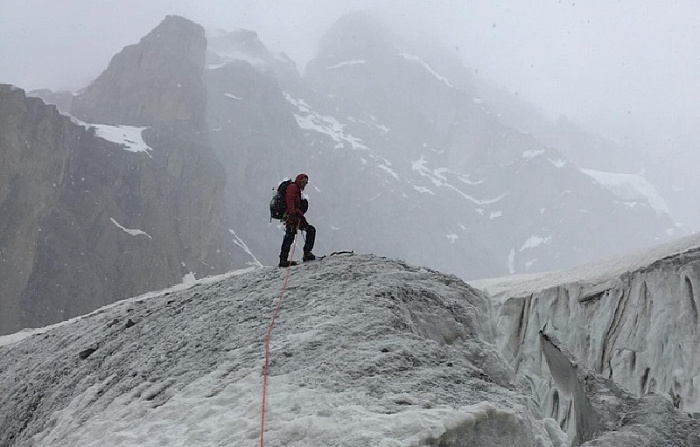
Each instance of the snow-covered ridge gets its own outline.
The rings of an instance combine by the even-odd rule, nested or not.
[[[522,153],[523,158],[530,159],[544,154],[545,152],[544,150],[540,149],[538,150],[527,150]]]
[[[263,68],[269,66],[271,61],[264,57],[260,57],[252,55],[244,51],[232,51],[228,52],[224,51],[215,51],[208,48],[220,58],[218,62],[208,64],[206,67],[207,70],[215,70],[226,66],[228,63],[236,61],[242,61],[247,63],[256,68]],[[274,55],[274,60],[285,62],[289,62],[280,55]]]
[[[582,169],[581,171],[592,178],[597,182],[610,191],[622,201],[647,203],[659,214],[668,214],[669,210],[667,205],[654,186],[641,176],[629,174],[622,174],[592,170],[588,169]]]
[[[147,233],[141,230],[137,229],[130,229],[126,228],[123,226],[113,218],[110,218],[111,222],[118,228],[131,235],[135,236],[143,235],[151,239],[153,238]]]
[[[530,274],[515,275],[469,281],[472,286],[485,291],[493,297],[501,297],[505,294],[512,296],[522,296],[568,283],[578,282],[583,283],[604,282],[628,272],[635,271],[646,267],[664,258],[700,247],[700,234],[694,234],[653,248],[624,256],[613,257],[575,267],[567,270]]]
[[[152,148],[146,144],[141,133],[149,127],[143,127],[123,125],[92,124],[84,122],[68,114],[72,122],[87,129],[93,128],[97,137],[116,143],[124,148],[126,151],[140,153],[144,153],[151,157]]]
[[[257,258],[244,241],[245,240],[241,239],[233,229],[228,229],[229,233],[233,236],[233,241],[235,244],[243,249],[243,251],[251,257],[251,261],[245,262],[252,267],[263,267],[263,265]]]
[[[417,172],[422,176],[428,178],[433,185],[440,188],[445,188],[455,192],[465,199],[473,203],[480,205],[488,205],[493,204],[501,200],[509,194],[505,192],[494,198],[482,199],[477,198],[449,182],[445,174],[450,173],[456,176],[460,182],[470,185],[477,185],[483,182],[474,182],[469,180],[468,176],[456,173],[446,168],[440,168],[432,170],[428,167],[428,160],[422,155],[420,159],[412,162],[412,170]],[[414,186],[414,188],[422,192],[434,193],[430,189],[420,186]]]
[[[527,249],[531,249],[539,246],[543,244],[549,244],[552,238],[551,236],[544,237],[537,235],[533,235],[527,239],[519,250],[521,252]]]
[[[546,151],[542,149],[533,149],[531,150],[527,150],[522,153],[522,157],[525,159],[533,159],[545,155]],[[558,168],[564,168],[567,164],[566,160],[559,158],[553,159],[546,156],[546,160],[550,162],[553,165]]]
[[[400,176],[395,170],[391,168],[392,163],[385,158],[377,155],[365,144],[363,140],[350,134],[345,131],[345,125],[340,123],[337,119],[331,116],[322,115],[313,110],[303,99],[293,97],[288,93],[285,92],[285,99],[296,108],[299,113],[294,114],[298,126],[302,129],[323,134],[331,138],[335,145],[335,149],[350,149],[367,153],[369,158],[376,163],[376,167],[390,176],[395,181],[400,180]],[[384,132],[389,129],[373,122],[372,127]]]
[[[147,127],[116,125],[92,124],[90,126],[96,129],[96,135],[101,138],[114,142],[123,146],[125,150],[132,152],[140,152],[145,153],[150,156],[149,152],[153,150],[143,141],[142,133]]]
[[[360,119],[350,116],[349,115],[348,121],[355,123],[359,123],[364,125],[370,128],[379,130],[383,134],[390,132],[390,129],[386,126],[382,124],[377,123],[376,117],[370,116],[370,120],[364,119]]]
[[[424,61],[419,57],[415,55],[402,52],[401,51],[400,56],[409,61],[418,63],[433,76],[441,82],[450,88],[454,88],[454,87],[445,76],[442,75],[432,68],[429,64]]]
[[[90,316],[99,315],[110,309],[130,303],[149,299],[189,289],[196,284],[192,281],[184,281],[183,277],[183,282],[165,289],[149,292],[105,306],[88,314],[80,316],[49,326],[38,328],[28,328],[13,334],[0,336],[0,347],[12,344],[25,339],[34,335],[39,335],[51,330],[67,325],[70,325]],[[253,271],[253,267],[229,272],[224,274],[207,277],[196,280],[198,285],[215,283],[234,276],[244,275]]]
[[[331,66],[327,67],[327,69],[336,69],[345,67],[350,66],[366,64],[368,62],[365,60],[352,59],[354,60],[345,61],[335,64]]]
[[[563,434],[554,420],[538,418],[526,390],[489,343],[493,331],[488,321],[489,305],[482,295],[454,277],[374,256],[340,255],[295,267],[271,338],[271,357],[264,444],[294,447],[377,445],[387,447],[426,446],[466,437],[481,445],[564,446]],[[265,336],[286,272],[277,268],[262,268],[251,273],[145,299],[125,301],[1,349],[0,380],[0,414],[6,416],[0,444],[11,438],[16,446],[46,447],[119,445],[123,447],[247,445],[259,438]],[[44,396],[39,405],[32,407],[36,395]],[[32,385],[30,390],[15,378],[20,377]]]
[[[336,148],[343,148],[347,143],[352,149],[357,150],[369,151],[369,149],[360,139],[344,133],[344,125],[340,123],[337,119],[331,116],[325,116],[311,110],[310,106],[302,99],[298,99],[285,92],[285,97],[289,103],[296,107],[300,114],[294,114],[300,128],[325,134],[331,138],[336,144]]]

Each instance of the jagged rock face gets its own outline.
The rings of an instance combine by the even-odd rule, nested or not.
[[[0,294],[3,310],[0,314],[0,333],[5,333],[22,328],[25,306],[20,298],[32,275],[37,252],[40,248],[38,241],[43,236],[41,223],[42,217],[51,211],[58,195],[57,185],[63,184],[73,148],[78,146],[85,132],[60,116],[54,107],[47,107],[38,99],[27,99],[22,90],[3,84],[0,88],[0,263]]]
[[[536,397],[546,414],[557,419],[573,435],[575,423],[574,412],[569,399],[562,394],[561,387],[552,381],[538,348],[539,330],[553,334],[570,353],[573,361],[613,381],[633,397],[642,397],[652,394],[664,396],[666,402],[685,413],[700,413],[700,396],[697,391],[697,383],[700,376],[700,338],[698,310],[700,283],[700,248],[691,248],[684,252],[671,254],[637,268],[602,276],[572,275],[568,281],[564,280],[539,288],[536,278],[531,285],[519,286],[517,279],[493,295],[498,308],[499,346],[518,371],[530,377]]]
[[[42,98],[46,104],[54,104],[61,112],[66,114],[70,113],[74,97],[76,96],[71,92],[67,91],[53,91],[49,89],[40,89],[27,92],[27,96]]]
[[[188,20],[170,16],[136,45],[125,48],[95,82],[72,100],[71,110],[88,122],[148,126],[141,133],[151,151],[134,153],[94,136],[95,130],[85,131],[89,125],[78,125],[36,100],[16,92],[2,117],[7,124],[5,156],[9,156],[5,207],[14,206],[32,218],[8,220],[8,260],[17,259],[17,269],[2,271],[9,311],[0,326],[2,333],[28,326],[44,325],[92,310],[99,305],[178,282],[190,271],[198,276],[220,272],[231,267],[231,243],[222,217],[225,174],[210,145],[206,131],[206,97],[202,77],[206,47],[203,29]],[[36,147],[30,163],[23,145]],[[53,99],[54,94],[40,91],[34,93]],[[56,170],[43,174],[38,165]],[[30,236],[16,238],[19,229]],[[47,290],[59,290],[48,299]]]
[[[107,303],[179,282],[189,271],[199,275],[217,273],[229,268],[226,245],[219,227],[224,176],[220,167],[209,158],[196,156],[198,150],[204,154],[208,148],[184,136],[152,129],[143,132],[152,149],[151,154],[130,152],[116,144],[95,136],[95,128],[87,129],[36,98],[27,98],[22,90],[4,85],[0,90],[0,230],[0,293],[3,311],[0,317],[0,333],[44,325],[85,313]]]
[[[83,120],[95,123],[140,125],[144,126],[167,125],[202,130],[206,128],[205,102],[206,98],[201,78],[206,52],[206,41],[203,28],[181,17],[169,16],[137,44],[126,47],[112,59],[108,67],[87,89],[76,97],[70,113]]]

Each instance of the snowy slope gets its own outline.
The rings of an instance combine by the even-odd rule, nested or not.
[[[370,255],[339,254],[293,268],[271,339],[270,374],[265,417],[264,446],[515,446],[536,447],[577,445],[606,447],[647,446],[691,447],[700,444],[700,422],[677,410],[672,401],[659,392],[637,397],[576,360],[576,355],[546,329],[531,340],[526,329],[520,332],[523,357],[513,359],[507,348],[503,357],[495,347],[503,340],[502,314],[494,315],[487,297],[454,276]],[[265,338],[287,271],[275,268],[253,268],[126,300],[52,327],[0,338],[0,446],[252,446],[260,443],[261,411]],[[545,392],[545,381],[555,390],[556,400]],[[516,375],[507,360],[521,372]]]
[[[372,256],[339,255],[294,268],[272,338],[265,441],[269,446],[346,446],[497,445],[562,446],[563,434],[552,420],[541,418],[528,392],[493,347],[488,300],[455,277]],[[178,446],[259,445],[264,338],[286,271],[274,268],[262,268],[209,283],[198,283],[187,289],[122,302],[19,341],[4,340],[0,349],[0,446]],[[467,438],[470,443],[454,444],[454,440]]]
[[[654,186],[641,176],[637,175],[613,173],[587,169],[582,169],[581,171],[595,180],[609,190],[624,203],[627,207],[642,206],[650,206],[659,214],[669,214],[669,209],[665,202]]]

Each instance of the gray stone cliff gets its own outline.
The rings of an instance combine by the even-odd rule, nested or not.
[[[100,79],[73,100],[73,106],[85,121],[145,126],[141,134],[150,150],[130,153],[120,144],[97,137],[95,127],[72,120],[37,98],[27,98],[22,90],[7,85],[0,88],[0,227],[0,293],[3,311],[0,317],[0,334],[53,323],[129,296],[180,282],[190,272],[199,277],[231,269],[230,244],[222,219],[225,174],[202,131],[206,126],[204,87],[201,80],[206,43],[201,28],[183,19],[170,17],[138,44],[117,55]]]
[[[152,155],[126,151],[119,145],[95,136],[95,130],[76,123],[39,99],[25,97],[24,91],[4,85],[0,90],[0,271],[0,294],[1,300],[0,333],[44,325],[87,312],[107,303],[179,282],[189,271],[199,276],[223,271],[230,267],[219,227],[224,176],[220,167],[200,160],[187,151],[201,149],[200,143],[151,130],[144,133],[152,149]]]

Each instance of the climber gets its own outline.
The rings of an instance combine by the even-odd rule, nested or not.
[[[308,183],[308,175],[302,173],[297,176],[294,182],[290,183],[286,190],[285,196],[286,206],[285,224],[286,228],[281,248],[279,267],[287,267],[291,265],[296,265],[296,262],[288,260],[289,252],[298,230],[304,231],[306,234],[302,260],[305,262],[317,259],[312,252],[314,245],[316,232],[315,227],[309,224],[304,215],[308,208],[308,201],[302,198],[302,192]]]

